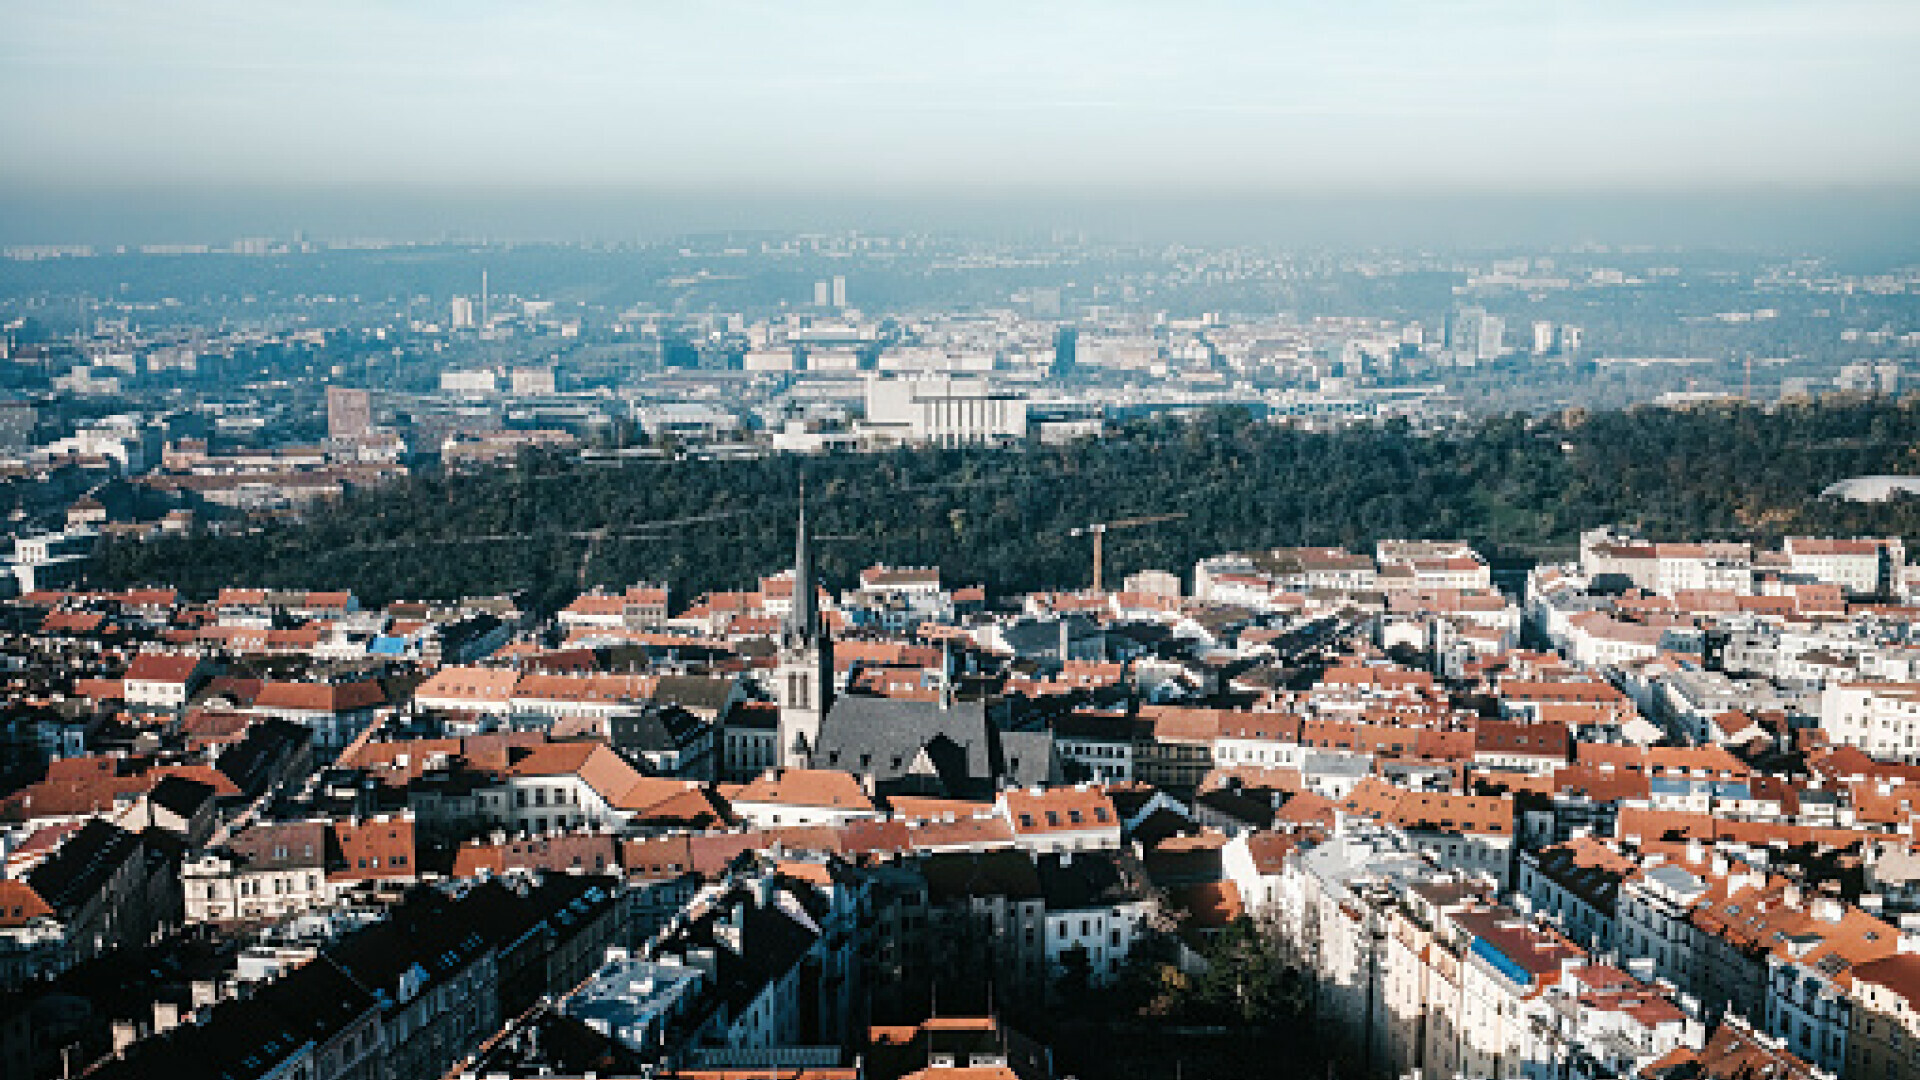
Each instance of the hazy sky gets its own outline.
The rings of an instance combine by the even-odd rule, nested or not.
[[[1601,191],[1920,183],[1920,1],[1784,0],[1780,2],[1332,0],[1280,3],[835,0],[747,2],[245,0],[0,0],[0,186],[23,190],[388,185],[464,190],[597,187],[766,192],[1099,190],[1104,192]]]

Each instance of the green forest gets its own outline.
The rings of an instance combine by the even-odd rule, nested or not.
[[[797,494],[804,477],[822,572],[837,589],[868,564],[940,565],[949,584],[985,583],[991,595],[1086,585],[1090,570],[1089,540],[1068,536],[1073,527],[1137,515],[1183,513],[1185,518],[1107,536],[1108,584],[1141,567],[1186,572],[1198,557],[1239,549],[1304,544],[1368,547],[1379,538],[1466,538],[1505,566],[1570,555],[1581,529],[1612,523],[1639,527],[1654,538],[1920,533],[1920,499],[1857,505],[1818,497],[1829,482],[1861,474],[1920,473],[1920,404],[1879,399],[1680,411],[1647,407],[1623,411],[1491,418],[1443,435],[1416,434],[1401,421],[1328,433],[1304,432],[1231,412],[1124,424],[1104,439],[1012,450],[904,450],[880,454],[594,465],[529,455],[513,467],[473,476],[423,472],[397,485],[352,495],[300,522],[250,532],[106,544],[93,583],[106,587],[165,582],[202,597],[224,586],[351,588],[367,603],[515,592],[538,611],[564,604],[582,584],[621,587],[641,580],[669,583],[676,606],[708,590],[750,588],[757,576],[790,565]]]

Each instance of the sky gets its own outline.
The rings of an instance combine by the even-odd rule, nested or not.
[[[19,219],[83,205],[299,201],[379,192],[480,202],[565,193],[604,200],[635,191],[703,200],[1088,198],[1104,199],[1553,196],[1920,190],[1920,86],[1907,67],[1920,50],[1920,4],[1909,0],[1346,0],[1336,3],[1086,0],[813,0],[680,2],[363,0],[0,0],[0,215],[0,235],[33,230]]]

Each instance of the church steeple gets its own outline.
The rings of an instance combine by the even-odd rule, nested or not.
[[[822,723],[834,700],[832,643],[822,619],[813,564],[803,481],[801,486],[795,546],[793,601],[782,630],[773,690],[780,708],[777,741],[781,763],[792,768],[808,766]]]
[[[813,643],[819,637],[819,619],[816,586],[814,580],[807,519],[805,483],[802,479],[800,486],[794,567],[795,574],[793,602],[784,630],[789,643]]]

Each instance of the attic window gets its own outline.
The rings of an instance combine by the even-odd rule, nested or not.
[[[1060,823],[1058,812],[1054,810],[1049,810],[1044,813],[1050,826],[1058,826]]]
[[[1022,813],[1018,816],[1022,827],[1029,828],[1033,827],[1035,823],[1032,815],[1028,813]]]
[[[1082,824],[1082,813],[1078,810],[1069,810],[1069,821],[1074,824]]]
[[[1108,822],[1109,816],[1104,807],[1096,807],[1094,810],[1095,819],[1099,822],[1104,823]]]

